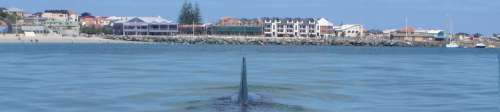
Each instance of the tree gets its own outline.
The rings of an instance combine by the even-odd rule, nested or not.
[[[85,12],[81,14],[81,17],[85,17],[88,16],[92,17],[93,15],[92,14],[88,12]]]
[[[179,23],[182,24],[201,24],[201,12],[199,8],[197,2],[195,7],[193,7],[192,3],[189,2],[185,2],[182,7],[180,13],[178,20]]]
[[[197,24],[201,24],[202,22],[202,18],[200,9],[198,3],[195,3],[195,8],[193,14],[194,12],[193,17],[194,15],[193,19],[194,17],[194,22]]]
[[[473,34],[474,39],[475,38],[478,38],[482,36],[482,34],[478,33],[477,33]]]
[[[2,20],[9,23],[16,23],[18,18],[16,15],[12,15],[7,13],[1,12],[0,13],[0,20]]]

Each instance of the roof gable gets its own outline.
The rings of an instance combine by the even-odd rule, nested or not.
[[[145,21],[137,17],[135,18],[134,18],[130,20],[127,21],[129,22],[133,22],[140,23],[145,22]]]

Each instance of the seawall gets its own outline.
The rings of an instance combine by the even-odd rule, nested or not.
[[[234,45],[312,45],[335,46],[360,46],[383,47],[443,47],[445,44],[442,42],[407,42],[395,40],[391,40],[379,38],[344,38],[340,37],[324,38],[312,38],[290,37],[256,37],[234,36],[175,36],[112,36],[111,35],[103,37],[107,39],[132,41],[149,42],[171,43],[192,44],[211,44]]]

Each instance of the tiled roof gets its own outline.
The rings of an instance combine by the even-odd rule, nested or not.
[[[141,20],[147,23],[172,23],[174,22],[163,18],[159,16],[157,17],[111,17],[107,19],[113,19],[117,20],[116,23],[122,23],[129,22],[131,20],[136,19],[136,18]]]

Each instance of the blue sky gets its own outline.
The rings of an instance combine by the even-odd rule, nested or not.
[[[415,27],[447,29],[447,21],[452,17],[455,32],[464,32],[473,33],[478,32],[489,35],[496,32],[500,34],[500,0],[189,0],[200,4],[205,19],[212,22],[223,16],[244,17],[250,18],[263,17],[323,17],[327,18],[336,24],[344,23],[347,24],[351,23],[364,24],[366,28],[370,29],[399,28],[403,27],[405,17],[409,18],[409,24]],[[181,5],[185,0],[0,0],[0,6],[7,7],[17,7],[28,11],[35,12],[42,11],[46,9],[71,9],[80,12],[90,12],[95,15],[110,16],[162,16],[176,21]]]

